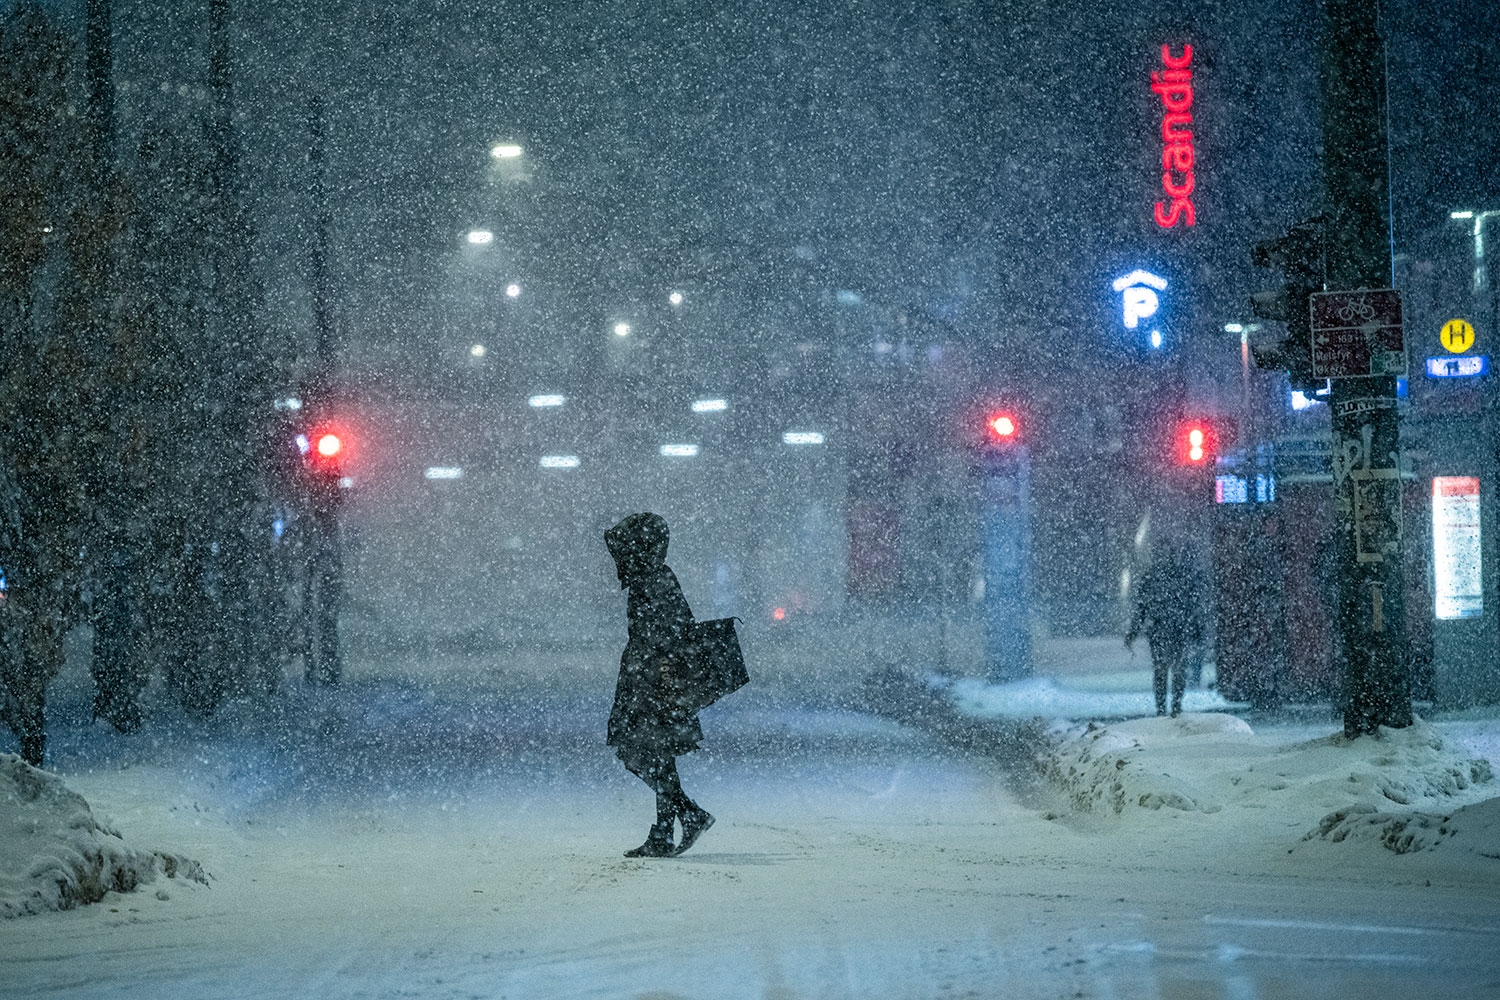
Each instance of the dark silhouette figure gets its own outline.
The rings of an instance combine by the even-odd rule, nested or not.
[[[1168,548],[1144,572],[1137,587],[1135,605],[1125,642],[1128,649],[1142,632],[1147,636],[1153,665],[1153,688],[1157,715],[1167,715],[1168,674],[1172,682],[1171,717],[1180,715],[1184,691],[1192,665],[1190,661],[1203,638],[1203,610],[1197,573],[1181,549]]]
[[[683,853],[715,820],[683,792],[674,758],[697,749],[703,735],[697,715],[683,705],[684,646],[694,618],[674,574],[665,562],[669,534],[665,520],[652,512],[629,515],[605,533],[605,542],[615,561],[621,586],[627,590],[628,643],[622,655],[613,707],[608,722],[607,739],[626,768],[656,793],[656,819],[643,845],[626,852],[626,857],[664,857]],[[676,821],[682,825],[682,838],[674,847],[673,836]]]

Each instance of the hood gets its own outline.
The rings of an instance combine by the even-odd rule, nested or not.
[[[627,516],[605,533],[605,543],[616,564],[622,589],[629,587],[634,579],[664,564],[668,545],[669,535],[667,523],[662,517],[654,513],[645,512]]]

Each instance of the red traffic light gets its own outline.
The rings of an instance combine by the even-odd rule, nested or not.
[[[350,441],[340,428],[323,425],[298,436],[298,446],[309,469],[320,476],[342,477],[345,463],[349,457]]]
[[[989,417],[986,422],[987,428],[994,439],[1000,441],[1009,441],[1015,439],[1018,429],[1015,419],[1009,414],[1001,413]]]
[[[1177,448],[1179,461],[1189,465],[1202,465],[1212,461],[1216,456],[1218,444],[1218,436],[1212,423],[1205,421],[1191,421],[1182,425],[1179,431]]]

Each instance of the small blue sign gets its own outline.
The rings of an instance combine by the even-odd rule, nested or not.
[[[1429,378],[1462,378],[1484,376],[1488,371],[1488,357],[1483,355],[1474,355],[1470,356],[1446,357],[1430,357],[1426,359],[1426,370]]]

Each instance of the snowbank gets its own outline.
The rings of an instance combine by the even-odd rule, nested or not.
[[[1304,741],[1257,734],[1242,719],[1218,713],[1167,718],[1144,718],[1109,726],[1093,725],[1039,757],[1040,773],[1071,813],[1148,826],[1178,816],[1232,813],[1222,821],[1246,833],[1254,830],[1336,842],[1378,842],[1398,852],[1431,849],[1452,841],[1479,856],[1500,858],[1500,799],[1483,800],[1495,794],[1492,767],[1422,722],[1401,730],[1382,729],[1377,737],[1351,740],[1339,735]]]
[[[32,767],[12,753],[0,755],[0,918],[67,908],[100,900],[109,891],[127,892],[155,880],[158,870],[169,878],[182,877],[205,883],[207,878],[197,862],[166,853],[138,850],[127,846],[119,833],[98,821],[85,800],[55,775]]]

